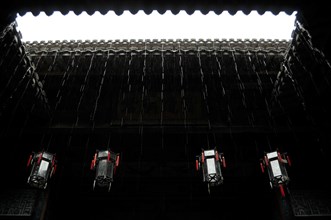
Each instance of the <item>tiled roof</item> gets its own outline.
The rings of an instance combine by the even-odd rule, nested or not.
[[[32,54],[46,52],[58,52],[75,51],[80,52],[89,51],[93,52],[98,51],[107,51],[111,50],[116,51],[160,51],[191,51],[189,50],[195,51],[199,50],[208,51],[231,51],[235,50],[240,51],[253,51],[255,52],[264,51],[280,53],[285,52],[288,48],[291,42],[284,40],[267,40],[261,39],[245,40],[223,39],[204,40],[188,39],[182,40],[127,40],[119,41],[121,40],[109,41],[58,41],[26,42],[26,49]]]

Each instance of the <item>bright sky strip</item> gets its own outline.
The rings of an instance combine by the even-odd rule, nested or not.
[[[113,10],[104,15],[97,11],[92,15],[88,15],[85,11],[78,15],[71,11],[65,15],[56,10],[52,15],[48,16],[43,12],[36,16],[29,12],[22,16],[17,14],[16,21],[18,25],[18,29],[22,35],[22,41],[30,41],[81,40],[102,40],[163,39],[260,39],[269,39],[290,40],[292,32],[295,27],[296,10],[290,16],[284,12],[275,15],[268,11],[261,15],[256,11],[252,11],[247,16],[240,10],[234,15],[230,15],[228,11],[223,11],[219,16],[212,11],[205,15],[198,10],[189,16],[184,10],[175,15],[170,11],[166,11],[163,15],[155,11],[148,15],[142,10],[134,14],[128,11],[124,11],[121,15],[117,15]]]

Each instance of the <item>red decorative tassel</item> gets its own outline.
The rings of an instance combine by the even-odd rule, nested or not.
[[[287,158],[288,165],[291,166],[291,161],[289,156],[285,157]]]
[[[119,166],[119,161],[120,157],[118,155],[116,158],[116,166]]]
[[[279,186],[281,195],[283,197],[285,197],[285,193],[283,185],[280,184]]]
[[[38,166],[40,163],[42,158],[42,154],[41,152],[37,162]]]
[[[222,163],[224,168],[226,168],[226,162],[224,156],[222,158]]]
[[[264,173],[264,167],[261,161],[260,165],[262,173]]]
[[[30,164],[32,159],[32,155],[30,155],[27,163],[27,167],[29,167]]]
[[[270,165],[269,164],[268,159],[265,155],[264,158],[266,166]]]

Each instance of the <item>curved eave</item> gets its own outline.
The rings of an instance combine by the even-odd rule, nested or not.
[[[254,11],[255,11],[261,16],[265,15],[266,13],[271,12],[274,16],[278,16],[283,14],[290,15],[288,16],[298,13],[294,10],[295,11],[279,11],[279,12],[275,14],[274,12],[270,11],[264,11],[260,12],[256,10],[246,11],[241,10],[233,11],[228,10],[218,11],[213,10],[207,11],[203,11],[199,9],[198,9],[191,11],[181,10],[177,11],[169,10],[161,11],[156,9],[151,11],[140,10],[134,11],[130,10],[126,10],[122,11],[119,14],[117,10],[88,11],[84,10],[80,11],[75,11],[75,10],[63,12],[64,11],[57,11],[59,12],[63,15],[73,14],[77,16],[79,16],[85,14],[92,16],[96,14],[106,15],[110,13],[113,13],[119,16],[123,15],[124,14],[129,14],[134,15],[141,14],[150,15],[154,14],[161,15],[168,14],[177,15],[181,14],[194,15],[196,14],[205,15],[211,14],[220,15],[226,12],[233,16],[237,14],[242,13],[245,15],[249,15]],[[28,13],[32,13],[32,15],[36,17],[42,14],[49,16],[52,16],[56,10],[54,11],[37,11],[39,12],[33,11],[29,12],[25,11],[16,13],[22,17]]]
[[[75,14],[80,14],[84,11],[90,15],[97,11],[103,14],[107,13],[110,9],[119,15],[123,13],[123,11],[128,10],[134,14],[140,10],[144,10],[146,14],[150,14],[153,10],[157,10],[161,14],[168,10],[172,11],[173,14],[177,14],[180,10],[184,10],[189,14],[194,13],[195,10],[199,10],[204,14],[214,11],[217,15],[226,10],[230,12],[230,14],[235,14],[238,10],[242,10],[244,13],[249,14],[251,10],[255,10],[262,14],[266,11],[270,11],[276,15],[282,11],[290,14],[296,10],[300,10],[303,4],[292,2],[294,1],[267,1],[263,0],[241,1],[235,0],[213,1],[203,1],[199,2],[188,0],[179,0],[157,1],[153,2],[144,0],[138,1],[129,0],[115,1],[104,1],[102,0],[86,1],[73,0],[69,1],[44,1],[40,0],[28,1],[23,1],[13,0],[11,5],[7,7],[12,11],[10,12],[24,14],[31,11],[34,15],[38,15],[40,11],[44,11],[47,15],[51,15],[55,11],[60,11],[64,14],[66,14],[70,11],[74,11]]]

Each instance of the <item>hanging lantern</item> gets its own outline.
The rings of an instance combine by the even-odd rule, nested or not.
[[[55,174],[57,163],[55,155],[48,152],[42,151],[41,152],[35,153],[33,152],[30,156],[28,160],[27,167],[31,167],[30,175],[29,175],[27,183],[32,186],[37,188],[46,189],[48,180]]]
[[[202,151],[200,155],[196,156],[196,169],[197,171],[202,170],[203,180],[203,182],[207,182],[208,186],[208,191],[210,191],[210,186],[216,186],[222,184],[223,182],[222,167],[225,169],[226,165],[225,159],[223,153],[219,153],[216,149],[217,148],[210,150],[206,150],[202,149]]]
[[[286,168],[286,164],[287,165],[291,166],[291,161],[287,153],[281,153],[277,151],[274,151],[269,153],[265,153],[263,158],[261,159],[260,160],[260,165],[262,173],[264,173],[266,168],[267,170],[271,188],[279,188],[282,197],[285,197],[288,183],[289,183],[290,179],[287,172]]]
[[[108,149],[106,150],[97,150],[91,163],[90,169],[95,171],[95,178],[93,184],[93,188],[94,190],[96,186],[102,188],[108,188],[108,192],[109,190],[110,192],[111,184],[113,181],[113,177],[116,171],[116,169],[119,165],[119,160],[120,158],[118,153],[114,153]]]

